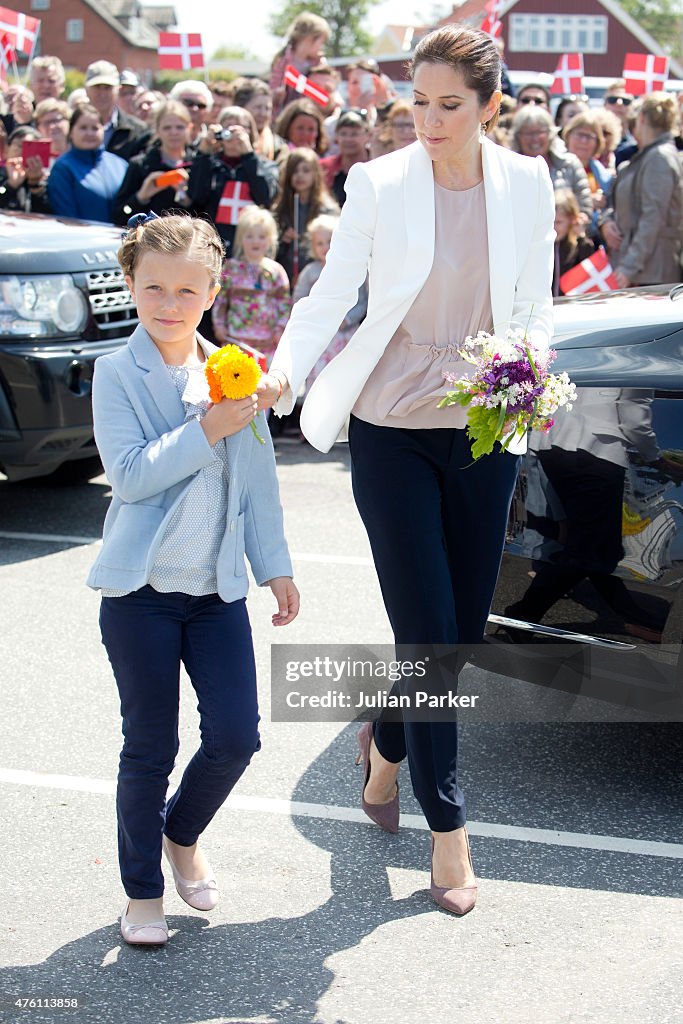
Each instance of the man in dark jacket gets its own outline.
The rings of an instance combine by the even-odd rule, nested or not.
[[[151,134],[146,124],[124,111],[117,105],[120,77],[117,67],[108,61],[100,60],[90,64],[86,71],[85,86],[89,101],[98,111],[105,127],[104,143],[105,149],[127,160],[146,149],[151,139]]]

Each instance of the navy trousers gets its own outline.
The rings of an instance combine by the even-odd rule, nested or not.
[[[473,464],[470,446],[464,429],[410,429],[376,426],[351,416],[349,433],[354,497],[369,538],[384,601],[397,645],[404,657],[410,648],[416,657],[434,645],[453,648],[481,643],[496,583],[504,542],[509,508],[520,458],[498,450]],[[380,753],[389,761],[400,762],[407,756],[414,791],[432,831],[446,832],[462,827],[466,821],[465,800],[457,780],[457,724],[454,719],[425,722],[381,717],[375,725],[375,742]]]
[[[120,758],[116,800],[120,872],[125,891],[130,898],[157,898],[163,894],[164,881],[161,869],[162,834],[184,847],[193,845],[219,809],[260,746],[255,667],[252,639],[245,599],[225,604],[216,594],[199,597],[178,593],[160,593],[147,586],[124,597],[102,598],[100,621],[103,642],[113,669],[120,696],[124,743]],[[178,752],[179,680],[182,661],[198,697],[201,745],[188,764],[175,794],[166,802],[168,780]]]

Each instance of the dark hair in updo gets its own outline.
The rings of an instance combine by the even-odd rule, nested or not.
[[[481,106],[485,106],[495,91],[500,89],[501,79],[501,59],[495,41],[483,31],[459,25],[448,25],[427,34],[417,45],[412,58],[407,65],[408,76],[412,81],[416,69],[424,63],[446,64],[463,75],[466,87],[476,92]],[[498,110],[487,123],[487,131],[494,127],[498,119]]]
[[[183,256],[205,267],[210,276],[212,287],[219,285],[224,251],[222,242],[213,224],[203,219],[181,214],[168,214],[149,220],[127,231],[117,255],[123,273],[134,279],[136,267],[143,253],[148,252]]]

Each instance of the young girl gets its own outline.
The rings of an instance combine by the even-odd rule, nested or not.
[[[311,259],[308,241],[308,228],[313,219],[323,214],[339,214],[339,206],[326,189],[318,157],[313,150],[303,147],[291,151],[280,173],[280,190],[272,209],[281,235],[276,260],[285,268],[292,287],[296,282],[298,275]]]
[[[287,625],[298,613],[298,597],[283,531],[273,453],[267,429],[261,426],[262,446],[246,426],[257,416],[257,395],[210,405],[203,364],[213,347],[195,333],[203,311],[211,306],[217,293],[223,249],[213,225],[189,216],[137,215],[117,255],[141,319],[127,346],[96,361],[93,387],[95,439],[114,494],[105,522],[102,549],[88,577],[88,585],[102,592],[100,628],[120,695],[124,740],[120,760],[117,795],[118,846],[121,875],[128,900],[121,919],[121,934],[128,944],[166,943],[168,931],[163,912],[162,842],[180,896],[195,909],[211,911],[219,900],[216,880],[197,841],[260,746],[254,656],[245,598],[248,586],[244,558],[246,552],[257,584],[270,586],[279,607],[272,624]],[[182,662],[198,697],[201,743],[172,798],[166,800],[168,781],[178,750],[179,674]]]
[[[308,231],[313,258],[304,269],[298,279],[293,295],[293,303],[308,295],[319,277],[325,264],[333,233],[336,229],[339,222],[339,216],[322,215],[315,218],[309,225]],[[367,281],[359,289],[357,302],[346,315],[330,344],[315,365],[307,379],[307,388],[311,385],[323,368],[344,348],[367,313],[368,288]]]
[[[558,189],[555,193],[555,220],[554,225],[556,234],[555,249],[555,264],[553,280],[553,296],[564,295],[560,285],[561,276],[594,253],[595,245],[583,232],[584,221],[575,195],[570,189]]]
[[[277,227],[271,212],[255,206],[244,208],[239,217],[234,244],[235,257],[226,260],[221,278],[220,292],[212,309],[214,333],[221,344],[229,343],[244,344],[264,354],[268,365],[290,314],[289,285],[286,272],[271,256],[275,253],[277,242]]]
[[[293,88],[284,85],[284,76],[287,65],[291,65],[306,75],[310,69],[324,60],[323,50],[331,34],[331,29],[326,19],[311,13],[302,13],[295,18],[288,28],[285,46],[275,56],[272,63],[269,85],[273,93],[273,114],[275,118],[288,102],[299,97]]]

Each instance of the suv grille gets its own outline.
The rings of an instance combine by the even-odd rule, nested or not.
[[[120,268],[87,272],[86,276],[89,300],[92,312],[99,329],[104,332],[135,326],[138,321],[133,300]]]

